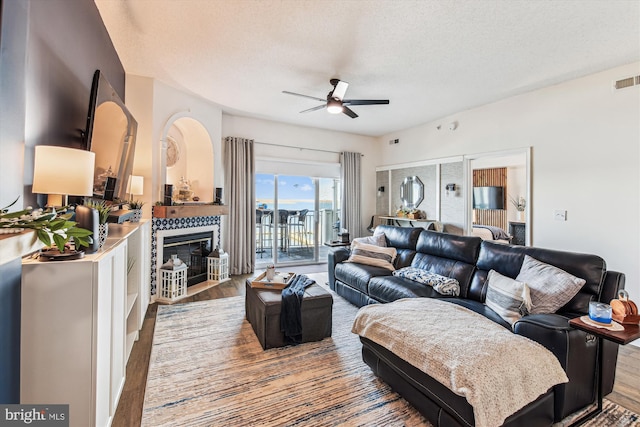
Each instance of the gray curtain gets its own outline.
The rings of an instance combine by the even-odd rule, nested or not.
[[[343,152],[341,155],[341,178],[343,190],[342,194],[341,213],[341,228],[345,228],[350,234],[351,238],[362,236],[361,215],[361,153]]]
[[[225,191],[224,198],[229,206],[229,216],[225,218],[223,231],[229,257],[229,273],[234,275],[254,272],[255,250],[255,177],[254,140],[232,137],[226,137],[224,143],[223,150],[225,185]]]

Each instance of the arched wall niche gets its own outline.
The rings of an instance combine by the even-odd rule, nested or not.
[[[194,197],[198,197],[199,202],[206,203],[214,201],[214,153],[212,140],[207,130],[201,122],[191,117],[185,116],[174,116],[166,124],[162,134],[161,157],[163,166],[161,170],[161,183],[172,184],[176,189],[183,177],[190,182]]]

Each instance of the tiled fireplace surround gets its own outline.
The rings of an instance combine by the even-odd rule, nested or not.
[[[151,295],[154,296],[157,292],[157,287],[158,269],[163,261],[162,257],[164,236],[172,236],[183,235],[201,232],[213,232],[213,236],[212,247],[220,246],[220,216],[197,216],[193,217],[169,218],[163,218],[153,217],[152,222],[151,242],[152,246],[151,257]]]

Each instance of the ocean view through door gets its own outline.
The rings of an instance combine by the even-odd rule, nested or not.
[[[267,264],[274,263],[278,266],[326,262],[326,248],[321,244],[325,241],[335,239],[339,210],[339,180],[332,178],[316,178],[308,176],[283,175],[278,174],[256,173],[256,268],[262,268]]]

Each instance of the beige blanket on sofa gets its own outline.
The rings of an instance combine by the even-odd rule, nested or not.
[[[408,298],[385,304],[377,304],[366,306],[360,309],[355,319],[352,332],[376,342],[446,386],[455,393],[464,397],[473,408],[476,426],[500,426],[506,418],[537,398],[554,385],[568,381],[567,376],[554,355],[540,344],[515,334],[481,315],[457,305],[429,298]]]

